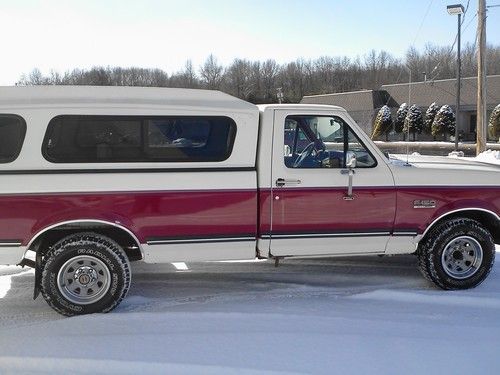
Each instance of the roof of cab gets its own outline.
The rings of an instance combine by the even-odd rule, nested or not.
[[[257,112],[258,110],[255,105],[219,91],[191,89],[139,87],[111,86],[13,86],[7,87],[0,87],[0,107],[39,107],[76,106],[110,105],[167,106],[199,108],[208,108],[241,112]]]
[[[341,107],[332,105],[314,104],[309,104],[297,103],[295,104],[266,104],[258,105],[260,112],[264,112],[266,110],[270,109],[272,110],[277,109],[300,110],[308,109],[319,110],[338,110],[345,111],[345,109]]]

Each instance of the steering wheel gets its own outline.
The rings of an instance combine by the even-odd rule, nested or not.
[[[295,161],[293,164],[293,168],[297,168],[301,166],[304,161],[310,156],[315,149],[315,144],[316,143],[312,142],[305,147],[299,156]]]

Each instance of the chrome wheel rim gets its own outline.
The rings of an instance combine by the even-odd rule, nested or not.
[[[93,256],[82,255],[70,259],[59,269],[57,280],[57,286],[64,298],[73,303],[81,305],[85,305],[94,303],[100,300],[106,293],[109,290],[111,277],[109,270],[105,263]]]
[[[456,279],[463,279],[471,277],[478,271],[483,259],[483,252],[481,246],[477,240],[469,236],[462,236],[454,239],[447,244],[442,254],[441,261],[444,270],[446,274]]]

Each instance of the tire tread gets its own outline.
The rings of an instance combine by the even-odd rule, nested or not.
[[[131,270],[129,260],[125,253],[117,243],[108,237],[92,232],[84,232],[74,234],[64,238],[51,247],[44,256],[42,263],[42,280],[48,277],[49,266],[59,255],[65,251],[66,246],[71,245],[83,245],[91,243],[97,243],[106,246],[110,256],[114,257],[120,266],[124,276],[124,286],[119,298],[117,298],[107,307],[99,312],[105,313],[109,312],[116,308],[126,296],[130,288],[131,280]],[[79,315],[72,311],[58,306],[50,294],[45,288],[44,281],[41,284],[41,294],[50,307],[60,314],[66,316],[70,316]]]
[[[448,290],[472,288],[481,284],[486,278],[493,267],[495,254],[493,239],[491,235],[480,223],[475,220],[467,218],[456,218],[441,223],[434,227],[427,235],[423,241],[419,246],[417,253],[418,259],[418,266],[423,276],[440,288]],[[435,246],[440,238],[451,231],[455,230],[460,227],[468,227],[472,230],[479,232],[487,239],[488,243],[493,249],[492,259],[487,269],[482,278],[470,285],[459,286],[447,284],[438,273],[434,258]],[[483,248],[483,252],[489,250]]]

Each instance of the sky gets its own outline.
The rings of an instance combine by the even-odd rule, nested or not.
[[[0,63],[0,85],[12,85],[36,67],[46,74],[53,70],[63,73],[75,68],[86,69],[96,66],[109,66],[159,68],[170,74],[181,70],[189,58],[197,69],[212,52],[224,66],[236,58],[259,60],[274,59],[281,64],[298,58],[313,59],[323,56],[363,57],[371,50],[385,50],[396,57],[402,57],[412,44],[420,50],[428,43],[439,45],[452,45],[457,29],[457,16],[449,16],[445,6],[460,0],[380,0],[376,1],[356,0],[174,0],[0,0],[0,44],[3,48]],[[462,45],[474,42],[477,23],[477,0],[471,0],[463,25]],[[488,10],[487,29],[487,42],[496,45],[500,45],[500,7]],[[489,0],[488,5],[500,4],[500,0]],[[468,0],[462,0],[464,7]]]

